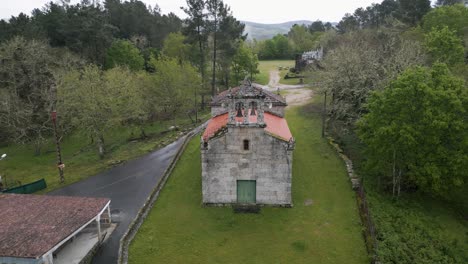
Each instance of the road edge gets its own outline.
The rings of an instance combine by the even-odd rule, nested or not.
[[[118,264],[128,264],[128,254],[129,246],[141,226],[149,213],[154,204],[157,200],[159,196],[160,192],[163,188],[168,179],[191,139],[201,131],[205,127],[207,123],[206,123],[198,127],[193,130],[186,135],[184,141],[169,165],[163,174],[163,176],[159,182],[156,186],[151,192],[149,196],[143,206],[139,210],[137,215],[130,225],[125,233],[120,240],[120,244],[118,254]]]

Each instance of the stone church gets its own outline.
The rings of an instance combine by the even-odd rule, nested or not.
[[[292,206],[291,190],[293,153],[295,142],[284,116],[284,109],[287,105],[285,99],[281,96],[267,91],[249,82],[246,82],[241,86],[225,91],[214,98],[212,102],[212,116],[201,138],[202,172],[202,182],[203,204],[208,205],[253,204],[259,205]]]

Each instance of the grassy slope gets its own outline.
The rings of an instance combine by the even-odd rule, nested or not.
[[[62,144],[62,151],[63,161],[66,165],[65,172],[66,184],[70,184],[96,174],[111,167],[113,163],[132,159],[140,156],[169,143],[175,138],[177,138],[179,132],[172,132],[162,135],[158,134],[173,125],[178,125],[183,128],[189,126],[191,121],[184,118],[173,121],[157,122],[146,127],[146,133],[155,135],[144,141],[127,142],[132,132],[139,136],[139,129],[122,127],[109,132],[106,136],[106,146],[108,153],[102,161],[99,157],[95,145],[90,143],[90,139],[81,134],[75,134],[66,138]],[[35,156],[32,147],[13,145],[0,149],[0,153],[7,153],[8,157],[4,160],[0,161],[0,173],[10,186],[16,183],[26,184],[40,179],[45,178],[48,185],[46,190],[40,191],[44,193],[64,186],[59,183],[58,171],[55,165],[57,161],[56,158],[55,146],[51,140],[43,148],[43,154]]]
[[[271,70],[278,70],[278,67],[294,67],[296,63],[292,60],[272,60],[270,61],[260,61],[259,68],[260,73],[255,77],[255,82],[256,82],[263,85],[267,85],[269,82],[269,75]],[[299,79],[285,80],[284,77],[288,71],[289,70],[285,69],[280,71],[280,78],[281,76],[280,83],[283,84],[297,84]]]
[[[203,208],[201,204],[201,177],[199,139],[195,137],[189,145],[175,169],[161,195],[130,247],[130,263],[312,263],[368,263],[354,196],[349,184],[343,164],[324,140],[320,138],[320,120],[317,114],[306,113],[301,109],[295,108],[288,111],[287,117],[293,133],[297,139],[297,147],[294,153],[293,178],[293,195],[294,209],[263,208],[260,214],[234,214],[231,208]],[[307,199],[313,199],[313,205],[306,207],[303,202]]]

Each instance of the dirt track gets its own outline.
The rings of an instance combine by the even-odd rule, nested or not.
[[[289,89],[287,94],[285,95],[287,103],[288,103],[288,107],[293,106],[297,106],[304,105],[308,102],[309,102],[313,95],[313,91],[311,89],[307,88],[299,88],[295,89]]]
[[[279,83],[280,79],[279,71],[275,70],[270,70],[270,78],[268,86],[263,86],[264,89],[274,92],[276,92],[278,88],[282,91],[289,91],[284,95],[289,106],[297,106],[306,104],[313,96],[313,91],[304,85],[284,85]]]

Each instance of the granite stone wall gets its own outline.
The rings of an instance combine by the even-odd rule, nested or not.
[[[204,204],[232,204],[237,202],[237,180],[256,180],[256,203],[262,205],[275,205],[288,206],[292,205],[291,194],[292,159],[292,150],[288,148],[288,143],[265,133],[264,129],[259,127],[228,127],[228,132],[210,140],[207,144],[202,143],[202,188]],[[249,150],[243,150],[243,140],[249,140],[250,144]]]

